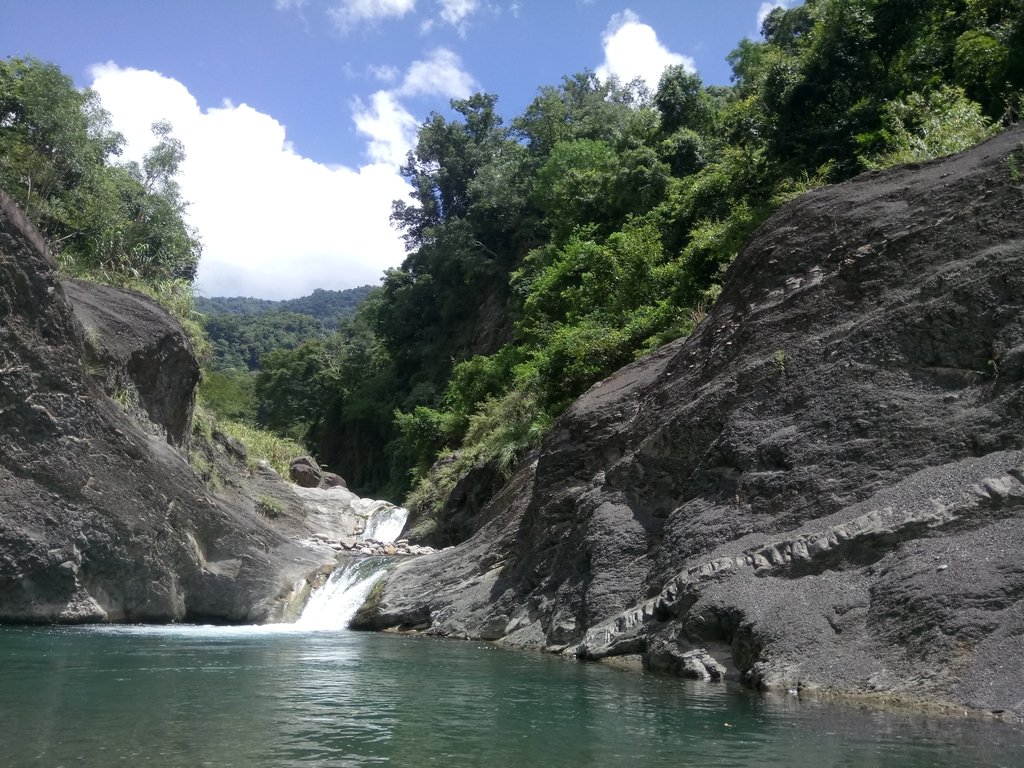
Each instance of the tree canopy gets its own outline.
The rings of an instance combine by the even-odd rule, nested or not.
[[[400,496],[416,481],[414,500],[438,502],[438,489],[481,460],[507,466],[538,440],[569,401],[616,368],[692,328],[718,293],[725,271],[747,238],[778,204],[811,187],[848,178],[862,170],[924,159],[965,148],[1019,117],[1024,80],[1024,0],[809,0],[796,8],[773,10],[764,21],[763,40],[742,40],[729,57],[734,73],[731,87],[710,87],[681,67],[668,67],[655,91],[582,72],[540,89],[524,111],[507,123],[497,114],[498,96],[485,93],[452,102],[452,116],[429,115],[403,171],[411,186],[410,198],[394,203],[393,221],[405,236],[409,256],[360,311],[358,322],[327,342],[317,341],[267,360],[263,390],[271,402],[289,381],[318,381],[319,395],[303,395],[306,412],[286,411],[302,424],[325,459],[350,475],[355,487]]]
[[[111,130],[109,117],[92,90],[79,91],[56,66],[29,58],[11,58],[0,61],[0,186],[7,190],[41,231],[65,268],[72,272],[129,276],[150,283],[176,279],[193,280],[201,251],[201,242],[184,218],[185,208],[175,177],[184,158],[183,148],[167,122],[153,124],[154,145],[141,163],[116,163],[125,142],[121,135]]]

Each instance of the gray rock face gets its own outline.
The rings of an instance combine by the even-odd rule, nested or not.
[[[487,504],[501,486],[504,480],[496,461],[479,463],[457,482],[440,510],[430,514],[418,509],[411,509],[408,534],[412,542],[438,548],[452,546],[468,539],[487,521],[486,511]]]
[[[1019,554],[1024,543],[1024,283],[1024,185],[1011,171],[1009,157],[1024,155],[1024,130],[1013,129],[969,152],[938,162],[872,174],[806,195],[778,210],[737,257],[718,303],[690,338],[674,342],[591,388],[563,415],[535,461],[525,465],[484,511],[490,521],[460,547],[407,562],[390,574],[358,619],[364,628],[429,626],[430,633],[486,638],[594,659],[641,653],[648,667],[687,674],[719,675],[716,664],[758,687],[891,695],[1024,713],[1024,571]]]
[[[163,621],[197,618],[255,622],[272,614],[290,585],[323,560],[289,541],[249,508],[215,501],[180,453],[163,438],[143,429],[103,393],[84,367],[85,339],[42,241],[7,195],[0,193],[0,621]],[[115,339],[106,338],[105,348],[119,354]],[[131,353],[116,359],[131,361]],[[162,385],[154,378],[154,392]]]
[[[85,330],[86,363],[108,395],[116,398],[128,409],[136,408],[163,432],[173,445],[183,445],[188,434],[193,409],[195,388],[199,381],[200,369],[187,338],[180,327],[155,302],[143,295],[81,280],[65,279],[62,283],[76,319]]]

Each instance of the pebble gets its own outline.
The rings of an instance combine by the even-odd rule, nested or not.
[[[336,551],[354,551],[365,555],[388,556],[414,556],[434,553],[438,551],[432,547],[412,544],[406,539],[401,539],[393,543],[381,542],[350,537],[332,538],[323,534],[317,533],[311,536],[312,543],[325,545]]]

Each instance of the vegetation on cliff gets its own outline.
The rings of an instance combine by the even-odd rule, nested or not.
[[[0,59],[0,189],[6,190],[42,234],[65,275],[139,291],[155,299],[184,326],[197,356],[203,361],[222,349],[211,347],[196,310],[193,283],[202,246],[197,234],[185,220],[186,205],[175,179],[186,154],[167,123],[153,125],[154,143],[141,162],[119,162],[125,137],[111,129],[109,117],[94,92],[80,90],[54,65],[30,58]],[[276,436],[255,434],[248,425],[227,423],[224,430],[245,435],[266,456],[295,448],[293,443],[282,443]],[[293,345],[324,332],[320,322],[304,315],[298,320],[303,336],[272,335],[274,346]],[[344,297],[341,302],[327,295],[310,306],[324,313],[342,312],[359,297]],[[226,408],[224,415],[232,419],[243,416]],[[220,381],[209,386],[217,394]],[[223,400],[214,398],[214,411]]]
[[[576,396],[612,371],[693,328],[716,298],[725,270],[750,234],[781,202],[809,188],[846,179],[862,171],[963,150],[1019,116],[1024,80],[1024,3],[1020,0],[809,0],[796,8],[775,10],[765,19],[762,41],[742,40],[730,56],[734,84],[710,87],[680,66],[667,69],[656,91],[583,72],[539,89],[535,100],[509,122],[500,117],[496,95],[480,94],[452,102],[452,115],[430,114],[403,169],[412,195],[395,203],[392,220],[405,236],[409,256],[348,317],[328,291],[272,308],[257,299],[222,303],[206,322],[214,356],[201,393],[217,413],[308,441],[322,462],[345,476],[356,491],[400,499],[417,486],[413,499],[433,508],[472,467],[486,462],[507,472]],[[54,67],[29,58],[0,62],[0,180],[45,234],[66,271],[144,288],[174,306],[201,345],[190,287],[201,245],[183,219],[184,205],[173,178],[184,155],[167,124],[154,125],[155,145],[141,164],[116,162],[122,144],[93,93],[79,91]]]
[[[186,206],[175,179],[185,151],[167,123],[153,124],[154,144],[141,163],[118,161],[126,140],[114,130],[94,91],[81,91],[54,65],[30,58],[0,59],[0,186],[10,194],[43,235],[65,274],[139,290],[162,302],[185,326],[202,354],[206,346],[194,314],[192,285],[201,251],[199,236],[184,220]]]
[[[733,86],[709,87],[680,67],[668,68],[655,92],[582,73],[541,89],[534,101],[508,124],[497,114],[497,96],[482,94],[452,103],[454,118],[433,114],[424,122],[404,170],[412,189],[411,200],[395,202],[393,221],[403,231],[410,252],[401,268],[386,274],[383,286],[335,336],[265,358],[256,391],[262,420],[277,429],[305,432],[321,459],[339,469],[356,489],[398,497],[419,482],[414,499],[434,506],[472,465],[493,461],[506,469],[541,438],[554,417],[588,386],[665,341],[688,333],[717,295],[725,269],[748,236],[779,203],[809,188],[849,178],[863,170],[929,158],[966,148],[1019,116],[1024,79],[1024,7],[1019,0],[843,0],[809,0],[799,7],[771,12],[764,23],[764,41],[743,40],[732,53]]]

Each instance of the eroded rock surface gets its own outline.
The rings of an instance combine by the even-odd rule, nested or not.
[[[668,345],[593,387],[563,415],[538,457],[522,468],[482,513],[490,520],[459,548],[411,560],[390,573],[357,619],[362,628],[415,627],[440,635],[477,637],[593,658],[642,654],[648,667],[699,676],[732,673],[762,688],[878,693],[1024,714],[1024,518],[1024,225],[1024,184],[1012,169],[1024,154],[1024,130],[1014,129],[961,156],[874,174],[805,195],[780,209],[755,235],[731,269],[720,300],[691,337]]]
[[[248,503],[216,500],[165,436],[144,428],[103,392],[86,368],[85,333],[76,319],[42,240],[6,195],[0,193],[0,621],[165,621],[197,618],[230,621],[258,621],[271,616],[292,584],[324,560],[314,552],[291,542]]]
[[[92,376],[99,381],[108,395],[117,399],[126,410],[136,410],[155,425],[173,445],[182,445],[188,436],[194,403],[195,388],[199,381],[200,369],[189,342],[181,328],[152,300],[141,294],[81,280],[63,279],[62,284],[76,319],[84,330],[86,364]]]

